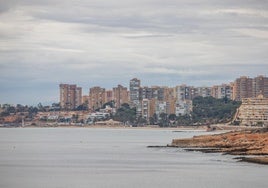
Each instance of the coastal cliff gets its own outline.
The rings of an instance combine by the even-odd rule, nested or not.
[[[268,128],[264,128],[266,129],[261,129],[249,131],[241,131],[231,132],[220,134],[211,135],[195,136],[193,138],[183,139],[174,139],[172,142],[171,147],[176,147],[187,148],[187,150],[191,151],[214,152],[218,152],[226,154],[237,155],[248,155],[259,156],[251,158],[247,157],[240,157],[241,161],[255,162],[257,163],[268,164]]]

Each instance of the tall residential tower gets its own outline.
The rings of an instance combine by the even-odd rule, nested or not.
[[[60,105],[62,109],[68,110],[72,110],[76,108],[80,105],[82,104],[82,88],[75,85],[64,84],[60,84],[59,86],[60,90]]]
[[[130,101],[132,105],[137,106],[139,104],[140,96],[140,87],[141,83],[139,79],[135,78],[134,78],[130,80]]]

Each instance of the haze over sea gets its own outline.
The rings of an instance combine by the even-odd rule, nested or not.
[[[172,138],[183,138],[205,133],[195,131],[173,132],[172,130],[160,129],[155,130],[133,129],[110,129],[70,128],[24,128],[10,129],[2,128],[0,131],[0,187],[9,188],[43,188],[47,187],[68,188],[93,188],[106,187],[113,188],[128,187],[132,188],[151,187],[155,188],[159,187],[216,188],[234,187],[239,188],[264,188],[268,187],[268,183],[267,178],[268,170],[267,166],[262,165],[237,162],[232,156],[217,154],[208,154],[196,152],[187,152],[181,149],[175,148],[147,148],[148,145],[165,145],[171,142]]]

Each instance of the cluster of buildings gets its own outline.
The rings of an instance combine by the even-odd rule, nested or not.
[[[258,76],[254,78],[243,76],[228,84],[217,85],[210,87],[197,87],[189,86],[184,84],[173,87],[161,86],[153,86],[149,87],[141,85],[141,81],[136,78],[131,79],[129,83],[129,89],[121,85],[108,90],[99,86],[93,87],[89,89],[89,94],[82,96],[82,88],[75,85],[64,84],[60,84],[60,105],[62,109],[71,110],[76,108],[83,104],[87,106],[89,110],[93,112],[98,109],[103,108],[103,105],[112,101],[116,109],[120,108],[123,103],[127,103],[132,107],[136,107],[137,117],[142,117],[147,120],[155,115],[159,116],[162,113],[171,114],[175,114],[178,116],[188,114],[192,111],[192,100],[198,96],[207,97],[211,96],[215,98],[226,98],[238,101],[242,101],[243,99],[256,98],[260,95],[268,99],[268,77],[264,76]]]

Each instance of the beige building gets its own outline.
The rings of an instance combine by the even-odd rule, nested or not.
[[[101,108],[105,102],[105,93],[106,95],[105,89],[98,86],[90,88],[89,94],[91,109],[94,110]]]
[[[153,99],[149,100],[150,99],[143,99],[141,103],[141,114],[143,118],[147,120],[148,123],[150,117],[153,117],[153,115],[155,112],[155,101],[157,100]]]
[[[67,110],[71,110],[76,108],[80,105],[82,104],[82,88],[75,85],[64,84],[60,84],[59,86],[60,90],[60,104],[61,108]]]
[[[109,102],[114,100],[114,95],[113,90],[108,90],[106,91],[105,92],[105,103]]]
[[[193,89],[195,90],[194,95],[192,98],[193,99],[195,97],[199,96],[203,97],[207,97],[211,96],[211,87],[197,87]]]
[[[117,87],[113,88],[113,97],[114,95],[113,99],[115,103],[115,107],[118,108],[120,108],[122,104],[130,102],[129,101],[128,91],[127,88],[122,86],[123,85],[118,85]]]
[[[234,121],[242,122],[239,124],[244,125],[268,125],[268,98],[265,98],[261,95],[256,98],[246,98],[242,99],[242,104],[238,110],[234,119]]]
[[[182,85],[176,86],[175,93],[176,91],[176,98],[178,101],[191,100],[195,97],[197,96],[196,93],[196,91],[194,87],[192,86],[188,86],[184,84]]]
[[[234,83],[233,92],[233,99],[239,101],[240,101],[245,98],[251,98],[253,95],[253,79],[245,76],[243,76],[241,77],[236,79]]]
[[[254,78],[251,78],[244,76],[241,77],[236,79],[234,83],[233,90],[233,99],[236,100],[240,101],[245,98],[249,98],[256,97],[260,95],[263,95],[264,97],[268,97],[268,77],[263,76],[259,76]]]
[[[220,99],[226,97],[229,99],[232,99],[233,97],[233,86],[232,88],[231,84],[222,84],[220,85],[216,85],[211,88],[211,96],[217,99]]]
[[[258,97],[256,96],[262,95],[267,98],[268,98],[268,77],[262,76],[263,75],[256,77],[253,79],[253,97]]]
[[[164,90],[164,101],[171,101],[176,99],[176,89],[174,88],[165,87],[163,88]]]
[[[87,104],[88,108],[89,109],[90,109],[90,105],[91,107],[90,102],[90,97],[88,95],[84,95],[83,97],[82,95],[82,104]]]

